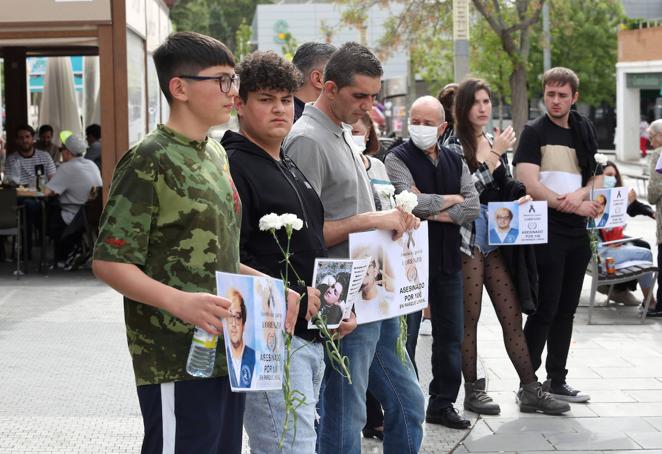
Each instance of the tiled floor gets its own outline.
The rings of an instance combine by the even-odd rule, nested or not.
[[[10,277],[0,277],[0,453],[119,453],[139,451],[142,428],[125,337],[120,296],[95,281],[87,271],[72,274],[28,275],[18,282]],[[573,404],[570,414],[558,417],[520,413],[513,396],[519,381],[502,345],[501,331],[486,296],[479,331],[479,353],[487,375],[490,393],[502,407],[500,416],[480,418],[471,415],[476,424],[465,440],[466,431],[457,431],[428,425],[422,453],[468,452],[547,453],[562,451],[566,453],[662,453],[662,347],[662,323],[651,319],[643,325],[586,325],[586,308],[579,309],[569,359],[569,382],[593,396],[589,404]],[[421,370],[421,382],[426,390],[429,379],[430,337],[420,337],[418,357]],[[628,228],[629,233],[654,242],[652,220],[635,219]],[[616,312],[596,313],[595,320],[608,323],[621,319],[635,321],[635,308],[622,308]],[[365,440],[362,452],[377,453],[382,451],[380,442]]]
[[[648,320],[642,325],[636,325],[636,308],[621,307],[613,310],[596,309],[594,321],[607,324],[587,326],[586,307],[580,307],[577,313],[568,364],[570,384],[590,394],[592,398],[588,404],[572,404],[572,412],[560,417],[520,414],[512,396],[518,381],[501,342],[493,342],[501,334],[488,300],[484,299],[484,312],[479,330],[479,353],[488,372],[490,394],[502,407],[501,415],[494,417],[481,417],[470,434],[454,452],[458,453],[491,452],[517,453],[536,452],[592,453],[657,452],[662,448],[662,347],[662,321]],[[628,231],[631,236],[640,236],[654,244],[654,222],[649,219],[638,218],[630,221]],[[586,278],[581,304],[587,304],[591,278]],[[615,324],[623,321],[635,323],[627,326]],[[605,296],[599,296],[597,301],[602,301]]]

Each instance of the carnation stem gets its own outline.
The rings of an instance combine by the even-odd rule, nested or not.
[[[402,363],[405,367],[409,367],[410,362],[408,360],[408,356],[406,348],[407,334],[407,319],[405,314],[399,318],[400,324],[400,332],[398,337],[396,341],[396,352]]]

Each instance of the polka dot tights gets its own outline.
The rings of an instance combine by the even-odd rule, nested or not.
[[[522,315],[517,295],[500,253],[498,249],[485,256],[476,249],[472,258],[463,254],[462,268],[464,276],[464,336],[462,348],[463,357],[462,366],[465,381],[474,382],[477,378],[476,364],[477,360],[477,328],[481,310],[481,304],[483,285],[486,288],[495,310],[502,329],[505,346],[509,357],[519,376],[522,383],[530,383],[536,380],[522,328]]]

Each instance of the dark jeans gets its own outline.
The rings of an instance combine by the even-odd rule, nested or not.
[[[207,454],[240,454],[242,450],[242,428],[245,400],[245,394],[231,392],[228,376],[198,380],[189,380],[163,384],[143,385],[137,387],[138,396],[144,424],[144,436],[141,454],[159,454],[167,451],[176,454],[196,453]]]
[[[23,206],[25,210],[25,222],[26,242],[24,250],[28,259],[31,259],[32,255],[33,236],[35,230],[41,234],[42,210],[40,201],[35,199],[27,198],[21,198],[19,204]]]
[[[566,363],[572,335],[574,316],[579,301],[585,273],[591,254],[588,236],[570,237],[550,231],[547,244],[536,245],[535,250],[539,279],[539,302],[535,313],[527,317],[524,331],[534,372],[540,367],[543,349],[547,344],[547,356],[546,365],[547,377],[555,383],[564,383],[567,374]]]
[[[432,355],[431,360],[433,377],[429,387],[430,400],[428,406],[428,411],[435,412],[451,405],[456,401],[461,383],[461,348],[463,337],[463,273],[459,271],[450,275],[437,272],[432,272],[429,277],[429,303],[431,315],[432,337]],[[414,365],[414,356],[422,313],[418,312],[408,316],[408,328],[407,349]]]
[[[406,316],[407,326],[407,335],[406,348],[415,370],[417,376],[418,378],[418,371],[415,359],[415,355],[417,343],[420,327],[422,320],[422,311],[416,311],[418,312],[411,313]]]
[[[384,422],[384,417],[382,409],[381,404],[375,396],[368,390],[366,394],[366,415],[367,419],[364,428],[373,429],[383,426]],[[370,384],[368,386],[370,389]]]
[[[80,239],[80,233],[69,235],[63,238],[62,236],[67,226],[61,215],[61,209],[59,205],[54,205],[49,207],[48,216],[48,227],[47,225],[48,236],[54,240],[55,244],[55,261],[64,261]]]

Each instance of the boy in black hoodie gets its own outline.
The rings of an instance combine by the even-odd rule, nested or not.
[[[317,330],[307,330],[307,322],[320,310],[319,290],[310,287],[315,257],[327,256],[323,235],[324,214],[322,204],[317,194],[293,162],[282,152],[281,143],[292,127],[294,111],[293,94],[301,83],[301,75],[294,66],[273,52],[255,52],[243,59],[236,69],[242,81],[235,105],[239,116],[240,132],[227,131],[221,141],[229,156],[231,173],[242,202],[242,218],[240,248],[241,261],[278,279],[285,270],[281,251],[270,233],[259,230],[259,218],[270,213],[292,213],[304,221],[304,227],[292,234],[290,249],[293,265],[306,286],[297,285],[293,276],[290,280],[290,288],[305,296],[301,301],[292,346],[297,352],[292,356],[291,387],[306,395],[306,402],[296,410],[298,415],[296,438],[291,427],[286,435],[282,452],[315,452],[316,434],[314,426],[316,404],[324,371],[324,352]],[[282,390],[248,394],[246,400],[246,425],[251,451],[255,453],[270,453],[276,450],[285,416],[285,407]],[[283,228],[276,232],[280,243],[285,246],[287,240]]]

